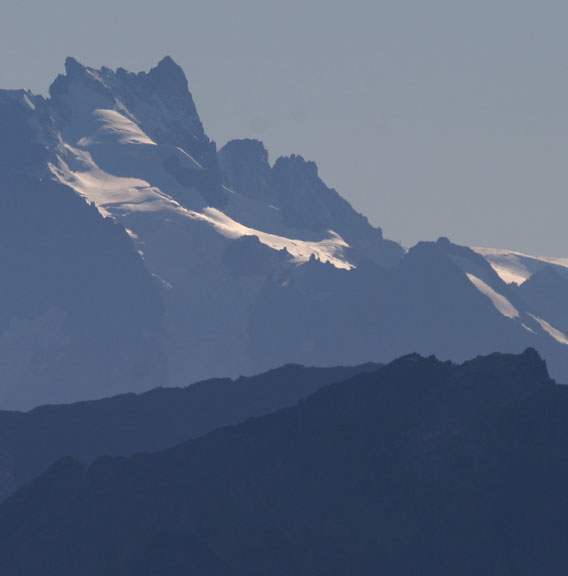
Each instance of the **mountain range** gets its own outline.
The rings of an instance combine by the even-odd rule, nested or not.
[[[389,361],[410,351],[458,361],[495,351],[518,352],[533,346],[546,359],[553,378],[568,382],[567,260],[535,258],[512,252],[461,247],[444,238],[407,248],[387,239],[319,176],[316,164],[294,154],[271,162],[261,141],[233,140],[219,149],[206,135],[183,72],[169,56],[148,72],[89,68],[69,57],[45,98],[24,90],[0,90],[0,266],[4,273],[0,289],[0,408],[21,410],[48,403],[74,402],[128,392],[142,392],[156,386],[184,386],[202,379],[256,374],[286,363],[318,366],[351,365]]]
[[[118,458],[105,457],[88,466],[67,457],[0,505],[0,571],[5,576],[98,574],[129,576],[195,574],[202,576],[315,574],[319,575],[370,574],[505,575],[564,575],[568,559],[568,504],[565,496],[568,470],[565,448],[568,437],[568,389],[551,381],[542,358],[530,348],[520,355],[494,354],[458,365],[412,354],[376,370],[325,386],[293,407],[215,431],[162,452]]]
[[[320,388],[361,373],[377,370],[380,365],[367,364],[354,367],[307,368],[291,364],[253,377],[242,377],[234,381],[229,379],[213,379],[193,384],[185,388],[157,388],[142,394],[125,394],[99,400],[78,402],[74,404],[41,406],[28,412],[0,411],[0,500],[45,471],[57,460],[64,457],[73,457],[87,464],[103,456],[126,456],[163,450],[221,427],[231,425],[293,405]]]
[[[320,178],[316,164],[294,154],[271,161],[262,141],[235,139],[218,148],[205,132],[183,70],[168,56],[148,72],[89,68],[70,57],[45,98],[25,90],[0,90],[0,444],[0,574],[8,576],[55,575],[261,576],[372,574],[423,575],[564,575],[568,561],[567,483],[568,389],[556,382],[568,383],[568,258],[538,257],[498,248],[460,246],[443,237],[407,248],[389,239]]]

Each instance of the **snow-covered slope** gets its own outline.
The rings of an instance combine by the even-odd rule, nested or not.
[[[483,256],[505,282],[510,283],[522,284],[536,272],[546,267],[554,268],[561,275],[568,278],[568,258],[558,258],[533,256],[508,250],[474,247],[473,250]]]
[[[529,316],[535,320],[541,328],[557,341],[568,345],[568,258],[530,256],[526,254],[506,250],[482,248],[473,248],[474,251],[483,256],[503,281],[510,285],[511,289],[523,302],[529,311]]]
[[[54,80],[48,100],[25,91],[0,91],[0,193],[12,226],[1,232],[0,265],[14,281],[8,297],[0,301],[0,407],[27,407],[38,402],[81,399],[157,385],[180,385],[206,377],[248,374],[288,362],[327,365],[389,359],[413,351],[459,360],[496,350],[517,352],[530,345],[540,349],[555,375],[568,378],[567,328],[556,321],[552,312],[528,303],[521,292],[502,280],[503,270],[514,279],[539,266],[526,260],[513,260],[510,255],[480,254],[444,241],[419,244],[406,253],[398,244],[388,240],[334,190],[323,184],[315,164],[295,155],[269,163],[266,148],[256,140],[234,140],[219,150],[206,135],[182,70],[168,57],[147,73],[132,74],[124,70],[91,69],[69,57],[65,73]],[[18,262],[29,262],[36,272],[33,294],[28,289],[29,276],[14,274]],[[41,205],[47,218],[42,228],[24,224]],[[53,230],[67,230],[68,251],[50,240]],[[52,249],[59,257],[43,266],[41,248]],[[85,233],[92,255],[82,257],[80,235]],[[29,204],[16,204],[19,194],[30,196]],[[23,242],[19,230],[26,229],[29,241]],[[78,264],[91,258],[92,266]]]
[[[204,134],[183,74],[170,59],[166,58],[148,74],[133,75],[124,71],[96,70],[83,67],[71,58],[66,62],[67,75],[58,78],[51,90],[56,122],[61,128],[61,143],[49,169],[58,181],[71,187],[98,207],[103,214],[124,220],[136,212],[159,212],[162,216],[191,221],[193,226],[206,226],[231,239],[249,235],[257,236],[260,242],[276,250],[286,249],[297,263],[307,261],[312,255],[339,268],[349,268],[353,266],[345,250],[350,247],[329,221],[329,227],[302,226],[291,230],[283,224],[286,215],[279,206],[252,201],[245,195],[224,186],[216,157],[211,155],[212,144]],[[177,98],[170,98],[160,81],[172,84]],[[380,233],[365,222],[370,233],[382,241]],[[293,158],[296,165],[307,165],[313,173],[315,166]],[[346,211],[355,214],[345,201],[341,200],[346,206]],[[319,205],[311,212],[318,218]],[[314,195],[309,189],[306,196]]]

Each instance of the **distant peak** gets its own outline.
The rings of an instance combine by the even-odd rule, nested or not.
[[[553,266],[547,265],[541,269],[536,271],[526,282],[532,284],[538,283],[543,281],[550,282],[563,282],[564,278],[560,274]]]
[[[229,141],[225,144],[224,148],[236,148],[247,149],[259,151],[263,154],[267,154],[266,149],[262,141],[256,139],[244,138],[242,139],[234,139]]]
[[[300,155],[293,154],[289,156],[281,156],[276,160],[274,168],[277,170],[286,170],[302,174],[311,178],[318,178],[318,168],[315,162],[306,160]]]
[[[70,56],[65,59],[65,74],[59,74],[52,84],[49,89],[50,96],[52,99],[56,99],[67,92],[70,86],[76,79],[85,78],[86,67],[80,63],[73,57]]]
[[[181,72],[181,67],[175,62],[171,56],[167,55],[161,59],[159,62],[157,66],[157,68],[172,68],[179,69]]]
[[[149,76],[156,85],[157,86],[165,88],[170,88],[174,87],[179,89],[188,90],[188,83],[185,74],[180,66],[169,56],[165,56],[156,66],[149,71]]]
[[[85,70],[85,67],[74,58],[70,56],[65,59],[65,67],[66,75],[71,77],[76,75],[80,73]]]
[[[261,141],[254,139],[235,139],[226,143],[219,151],[219,156],[234,158],[237,162],[258,163],[264,165],[268,165],[268,152]]]

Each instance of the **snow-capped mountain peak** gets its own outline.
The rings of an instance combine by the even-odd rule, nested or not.
[[[519,286],[503,281],[503,261],[453,244],[448,239],[421,243],[407,251],[387,238],[322,179],[315,163],[295,154],[271,162],[263,143],[248,139],[230,141],[218,151],[205,132],[183,72],[168,56],[148,72],[89,68],[69,57],[46,99],[24,91],[0,91],[0,216],[0,267],[14,272],[0,303],[0,365],[6,368],[0,396],[6,406],[30,406],[37,400],[62,401],[101,395],[100,381],[111,391],[141,389],[158,384],[180,384],[213,376],[249,374],[289,362],[322,365],[385,361],[412,351],[458,360],[497,350],[517,352],[529,346],[537,347],[550,362],[552,374],[568,374],[568,321],[562,316],[564,279],[541,274]],[[538,295],[543,291],[550,295],[545,303]]]

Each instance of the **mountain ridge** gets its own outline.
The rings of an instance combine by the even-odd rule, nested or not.
[[[151,574],[160,566],[163,574],[177,574],[198,561],[202,574],[277,574],[308,573],[345,574],[349,567],[362,575],[382,570],[408,576],[420,573],[461,574],[497,573],[504,564],[522,575],[532,574],[539,565],[552,575],[564,573],[568,532],[561,521],[566,505],[562,494],[568,468],[558,454],[568,435],[566,389],[550,380],[544,362],[533,349],[518,355],[495,354],[475,359],[460,366],[412,353],[375,372],[325,387],[296,406],[228,428],[224,428],[161,453],[124,458],[104,458],[87,467],[66,458],[0,506],[0,564],[5,574],[31,575],[41,565],[44,574],[69,574],[81,567],[83,574]],[[35,555],[24,554],[28,545],[34,546]],[[545,465],[549,479],[540,472]]]
[[[99,400],[81,402],[73,404],[40,406],[26,413],[0,411],[0,499],[14,491],[18,486],[35,478],[59,458],[66,456],[77,458],[86,463],[103,456],[128,456],[138,452],[151,452],[165,449],[221,426],[233,425],[248,418],[271,412],[295,403],[319,388],[352,375],[378,369],[379,365],[368,364],[354,367],[312,368],[295,365],[284,366],[256,376],[234,380],[218,379],[195,383],[185,388],[156,388],[141,394],[128,393]]]

